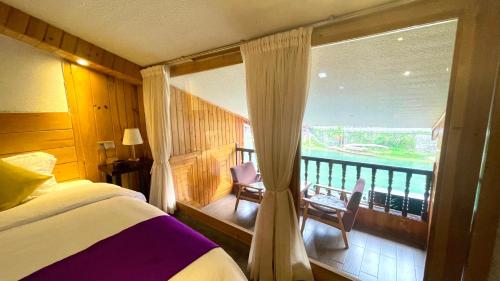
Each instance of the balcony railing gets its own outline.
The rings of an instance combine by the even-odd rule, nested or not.
[[[386,212],[401,213],[402,216],[406,217],[410,215],[420,216],[422,220],[427,221],[429,209],[429,200],[433,175],[434,171],[366,163],[307,156],[302,156],[303,180],[324,185],[333,186],[334,176],[340,173],[340,188],[345,190],[346,182],[346,173],[349,168],[354,168],[356,179],[359,179],[363,174],[369,188],[366,196],[364,202],[371,209],[382,209]],[[236,162],[241,163],[248,161],[256,162],[255,152],[254,149],[242,148],[236,147]],[[420,181],[423,185],[423,194],[410,192],[412,187],[412,177],[417,175],[424,177],[424,181]],[[393,182],[396,174],[404,179],[404,192],[393,191]],[[387,174],[387,182],[385,186],[380,187],[380,180],[377,184],[377,174],[383,174]],[[321,167],[328,174],[327,178],[321,176]],[[334,166],[340,167],[340,172],[334,173]],[[312,175],[310,175],[310,168],[316,168]]]

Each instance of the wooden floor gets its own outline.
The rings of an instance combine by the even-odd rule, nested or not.
[[[348,234],[350,245],[349,249],[345,249],[340,231],[334,228],[311,219],[307,221],[303,236],[307,252],[310,257],[364,280],[393,281],[419,281],[423,279],[425,256],[425,251],[407,244],[353,229]],[[253,229],[258,208],[258,204],[242,200],[236,212],[234,213],[235,195],[228,195],[204,207],[203,210],[220,219],[226,220],[251,230]]]

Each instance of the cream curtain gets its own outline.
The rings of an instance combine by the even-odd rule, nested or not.
[[[141,71],[143,79],[143,93],[146,127],[149,143],[154,161],[151,172],[151,184],[149,202],[161,209],[170,213],[174,213],[176,206],[176,201],[172,174],[169,160],[172,148],[171,126],[170,115],[170,90],[169,71],[163,66],[153,66]]]
[[[312,28],[301,28],[289,32],[278,34],[247,43],[241,47],[246,73],[246,87],[249,112],[259,166],[266,189],[258,214],[250,252],[249,265],[252,280],[274,280],[279,281],[302,280],[313,280],[309,262],[302,238],[299,231],[297,218],[291,193],[289,189],[295,155],[300,137],[303,117],[308,93],[310,65],[311,36]]]

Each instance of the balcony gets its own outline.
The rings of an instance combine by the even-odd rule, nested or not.
[[[334,186],[342,189],[346,189],[346,178],[357,179],[361,177],[365,179],[369,188],[365,192],[362,202],[364,206],[372,210],[380,211],[403,217],[410,217],[418,220],[427,221],[429,214],[429,200],[434,172],[429,170],[417,169],[375,164],[323,158],[307,156],[301,156],[302,180],[313,183],[311,190],[323,185],[333,188],[334,176],[341,182],[340,186]],[[248,161],[252,161],[257,165],[255,153],[254,149],[236,147],[236,151],[237,163],[242,163]],[[393,185],[395,181],[404,182],[404,186],[403,191],[393,189]],[[347,185],[347,190],[351,188],[355,181],[351,180]],[[423,192],[416,192],[411,188],[423,190]],[[381,180],[387,184],[381,186]],[[382,178],[377,180],[377,174]],[[306,196],[310,192],[306,190]]]
[[[311,195],[315,192],[316,185],[325,185],[350,190],[357,178],[365,178],[366,184],[364,198],[353,229],[348,233],[350,248],[345,250],[340,231],[313,219],[308,220],[303,233],[304,244],[309,257],[345,273],[363,280],[422,280],[425,261],[425,251],[428,227],[429,201],[432,188],[433,171],[398,167],[307,156],[302,156],[301,179],[313,183],[307,192]],[[229,194],[203,207],[203,211],[214,217],[253,231],[259,204],[247,201],[240,201],[238,209],[234,211],[236,199],[235,195]],[[235,147],[236,164],[251,161],[257,166],[257,156],[253,149]],[[397,190],[398,184],[403,186],[403,192]]]

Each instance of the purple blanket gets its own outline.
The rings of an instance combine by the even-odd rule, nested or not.
[[[218,245],[191,229],[170,216],[160,216],[139,223],[112,236],[100,241],[84,250],[37,271],[22,280],[158,280],[166,281],[201,256]]]

